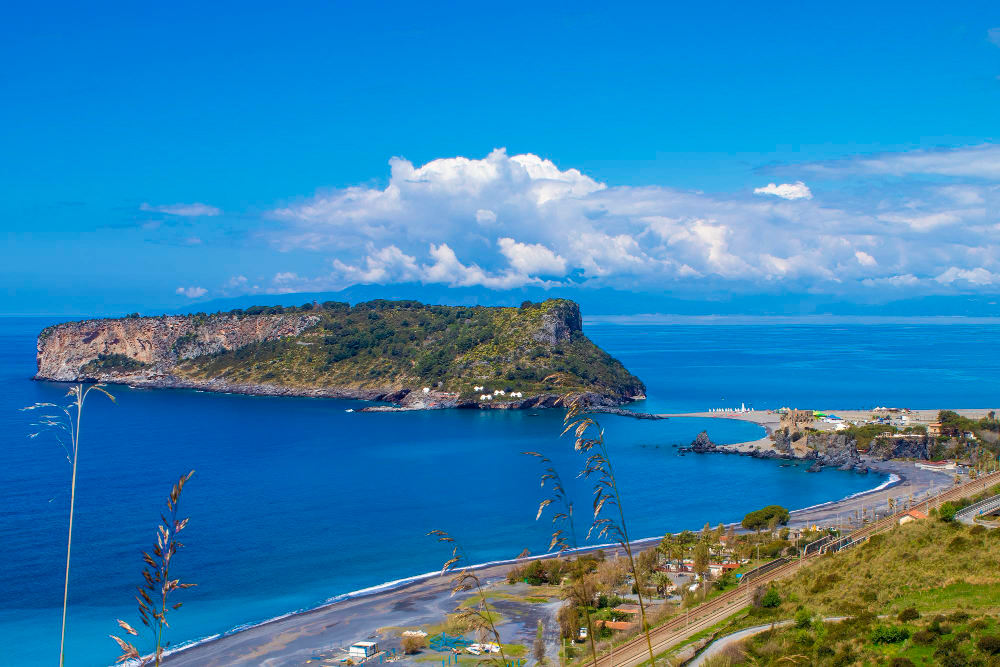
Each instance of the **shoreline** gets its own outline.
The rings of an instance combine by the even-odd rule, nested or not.
[[[412,627],[437,623],[455,607],[451,593],[451,575],[435,571],[383,583],[334,596],[317,606],[285,613],[270,619],[243,625],[223,633],[194,640],[173,649],[164,662],[168,665],[281,665],[302,664],[311,654],[382,634],[380,630],[391,627]],[[885,507],[876,496],[893,490],[910,492],[913,496],[937,493],[952,485],[952,476],[938,471],[923,471],[912,462],[873,462],[871,469],[886,477],[875,487],[846,497],[791,511],[789,526],[829,525],[862,507],[870,509],[873,503]],[[515,564],[575,553],[586,553],[601,550],[618,553],[622,548],[614,544],[583,546],[563,553],[551,553],[476,564],[467,568],[477,572],[489,587],[504,579],[507,571]],[[633,547],[660,543],[662,535],[632,540]]]
[[[182,390],[221,394],[273,397],[334,399],[364,401],[375,403],[389,403],[393,405],[375,405],[362,407],[355,412],[380,413],[458,409],[498,410],[526,410],[559,407],[560,394],[540,394],[513,401],[493,401],[461,400],[454,394],[432,391],[425,395],[407,388],[397,389],[388,388],[376,389],[325,387],[293,387],[278,385],[246,383],[231,383],[218,378],[207,380],[191,380],[172,376],[103,378],[83,377],[67,380],[43,376],[37,373],[30,377],[31,381],[63,384],[92,383],[151,390]],[[643,400],[646,396],[625,396],[611,393],[603,394],[590,391],[575,393],[588,396],[594,412],[604,412],[643,419],[668,419],[664,416],[630,411],[620,407]]]

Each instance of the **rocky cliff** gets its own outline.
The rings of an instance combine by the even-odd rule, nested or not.
[[[190,359],[298,334],[320,321],[317,315],[290,314],[243,317],[227,315],[209,317],[179,316],[92,320],[68,323],[47,328],[39,335],[37,345],[37,378],[68,381],[83,379],[113,380],[116,375],[154,376],[167,373],[181,360]],[[131,364],[133,372],[112,363],[105,364],[103,372],[98,364],[103,356],[107,360],[132,360],[139,365]],[[88,363],[94,370],[88,373]]]
[[[67,323],[44,329],[37,340],[37,379],[69,381],[86,380],[159,387],[185,387],[258,394],[349,397],[396,401],[412,407],[544,407],[565,391],[584,393],[597,405],[617,405],[643,395],[646,388],[619,363],[584,336],[579,308],[574,302],[554,299],[539,304],[525,303],[519,308],[472,308],[433,306],[413,302],[373,301],[352,306],[342,303],[308,304],[300,308],[255,308],[211,315],[136,317]]]
[[[908,434],[906,435],[888,435],[874,438],[871,443],[869,453],[872,459],[882,461],[893,459],[910,459],[929,460],[931,440],[926,434],[915,435]]]

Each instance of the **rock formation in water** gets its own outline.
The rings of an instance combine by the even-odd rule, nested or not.
[[[68,381],[86,380],[156,387],[179,387],[252,394],[343,397],[398,402],[409,408],[465,407],[524,408],[551,406],[563,392],[583,394],[591,404],[613,406],[643,397],[645,385],[583,334],[579,306],[569,300],[553,299],[537,304],[526,302],[519,308],[454,307],[426,305],[411,301],[372,301],[351,306],[344,303],[307,304],[299,308],[257,307],[225,313],[93,320],[61,324],[42,330],[37,343],[37,379]]]

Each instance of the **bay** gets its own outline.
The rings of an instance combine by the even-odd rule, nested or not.
[[[531,449],[551,457],[569,484],[581,514],[589,504],[589,484],[574,478],[582,462],[567,438],[560,439],[560,412],[439,411],[384,414],[345,412],[365,405],[354,401],[239,396],[113,387],[117,406],[92,393],[87,403],[81,447],[67,641],[68,665],[109,665],[115,660],[115,618],[135,622],[133,587],[140,581],[140,550],[150,548],[165,495],[181,473],[197,470],[182,499],[182,513],[192,518],[175,565],[178,575],[199,585],[178,595],[186,605],[172,617],[170,638],[182,644],[323,603],[347,593],[432,571],[450,554],[425,533],[438,528],[459,537],[474,562],[512,558],[523,550],[544,553],[550,527],[534,519],[541,492],[538,462],[520,453]],[[893,404],[911,407],[983,407],[997,403],[1000,386],[995,350],[1000,337],[993,325],[785,325],[764,322],[735,326],[587,322],[584,331],[647,384],[649,399],[631,407],[640,411],[677,412],[745,404],[764,409],[783,406],[840,408]],[[35,335],[51,318],[0,319],[0,599],[0,665],[51,665],[58,650],[70,469],[60,444],[44,435],[29,440],[31,414],[18,409],[39,401],[61,401],[68,385],[33,382]],[[678,455],[672,445],[687,444],[704,428],[716,443],[740,442],[761,437],[760,427],[733,421],[689,419],[647,421],[608,416],[602,419],[614,455],[631,535],[644,537],[740,519],[746,512],[771,502],[801,508],[875,487],[882,479],[832,471],[810,476],[800,468],[735,457]]]

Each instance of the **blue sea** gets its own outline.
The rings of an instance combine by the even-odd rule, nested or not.
[[[569,485],[582,518],[589,507],[589,485],[574,478],[582,462],[568,438],[559,438],[561,414],[556,409],[533,412],[453,411],[391,413],[346,412],[364,406],[357,401],[258,397],[113,387],[117,405],[92,392],[82,426],[67,639],[69,667],[113,664],[118,651],[107,635],[116,630],[117,617],[137,625],[133,595],[142,567],[140,552],[151,547],[165,496],[181,473],[197,470],[182,498],[182,514],[191,517],[183,549],[173,562],[176,575],[199,586],[175,594],[184,607],[172,615],[169,636],[175,645],[183,645],[356,592],[437,569],[450,554],[425,533],[438,528],[458,536],[474,563],[545,552],[551,524],[534,519],[540,499],[539,464],[520,452],[534,450],[550,456]],[[684,412],[724,406],[852,408],[892,405],[911,407],[995,407],[1000,401],[1000,331],[995,324],[950,322],[797,324],[764,320],[702,324],[625,320],[585,323],[585,332],[648,384],[648,400],[632,407],[643,412]],[[51,665],[57,659],[71,468],[59,443],[47,436],[28,439],[32,413],[18,410],[37,401],[62,401],[67,385],[33,382],[35,335],[53,319],[9,318],[0,320],[0,665]],[[628,529],[637,538],[740,519],[748,511],[770,503],[803,508],[877,487],[884,479],[828,470],[812,476],[801,468],[738,457],[679,455],[671,445],[687,444],[704,428],[715,442],[729,443],[761,438],[760,427],[728,420],[673,419],[653,422],[605,415],[603,421],[620,481]]]

